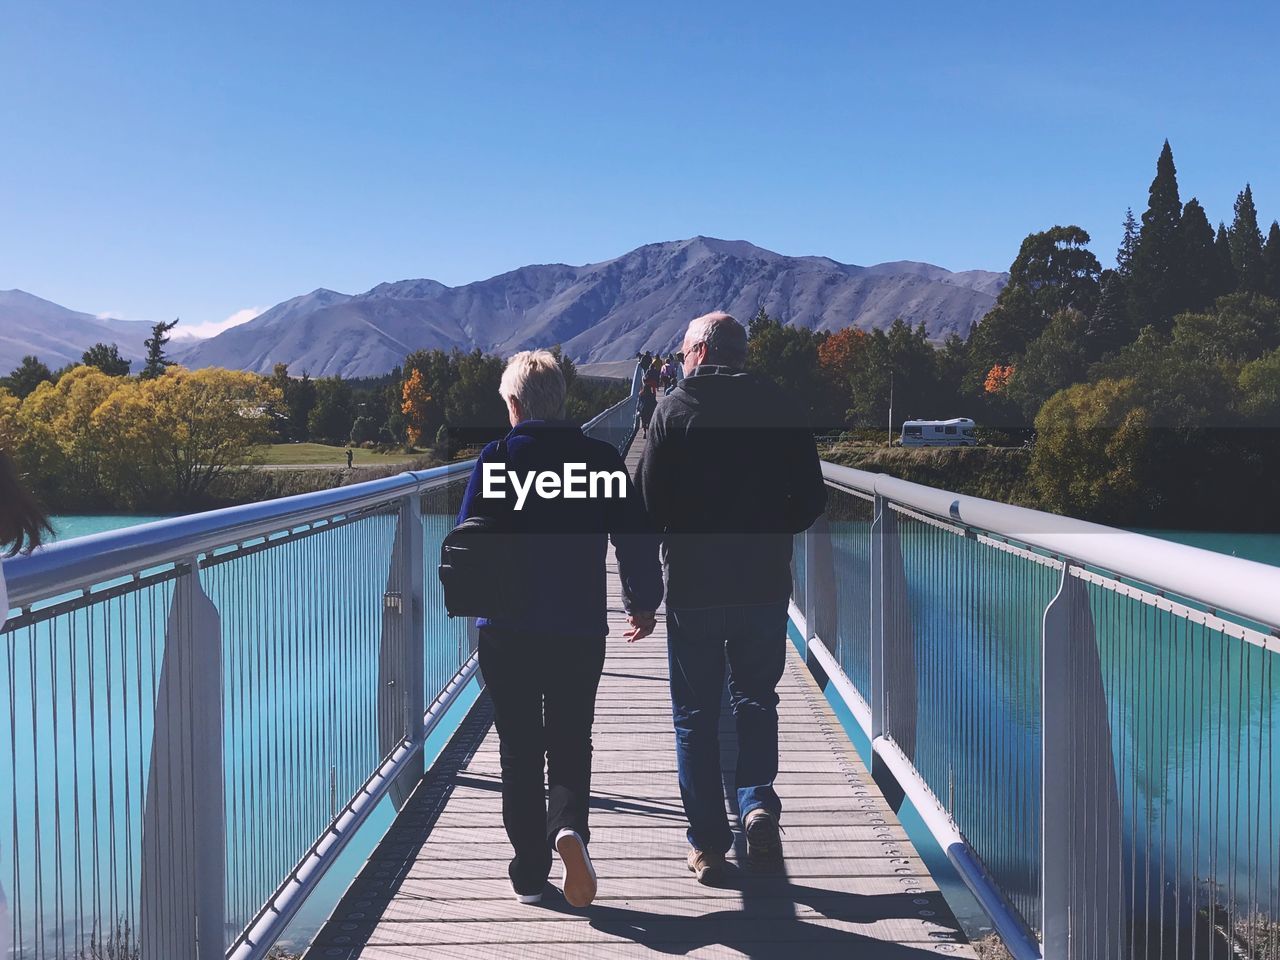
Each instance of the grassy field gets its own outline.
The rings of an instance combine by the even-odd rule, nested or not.
[[[262,462],[267,466],[323,465],[346,466],[346,447],[307,442],[303,443],[284,443],[268,445],[263,451],[265,458]],[[355,466],[383,465],[409,462],[415,456],[402,453],[384,454],[356,447],[353,449]]]

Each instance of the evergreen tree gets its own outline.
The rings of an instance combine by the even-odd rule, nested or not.
[[[1053,315],[1064,309],[1074,309],[1087,316],[1093,315],[1099,296],[1100,263],[1088,248],[1089,234],[1077,225],[1057,226],[1025,238],[1011,267],[1009,283],[1001,292],[994,305],[970,336],[965,391],[976,396],[983,394],[986,377],[993,366],[1015,364],[1028,345],[1042,333]]]
[[[1076,311],[1068,309],[1055,314],[1042,334],[1028,346],[1024,355],[1016,366],[1005,391],[1007,398],[1019,407],[1029,422],[1033,420],[1045,401],[1059,391],[1084,380],[1087,368],[1086,345],[1088,334],[1085,317]]]
[[[54,380],[53,373],[47,365],[34,355],[27,355],[22,358],[20,365],[11,372],[8,377],[0,379],[0,387],[6,389],[16,397],[22,399],[33,393],[40,383]]]
[[[152,335],[144,341],[146,356],[144,367],[140,375],[141,379],[151,379],[161,376],[170,362],[164,350],[170,339],[169,333],[175,328],[180,320],[176,319],[171,322],[158,322],[152,326]]]
[[[1280,301],[1280,222],[1273,221],[1268,236],[1264,250],[1264,289],[1267,296]]]
[[[111,376],[128,376],[130,369],[131,363],[120,355],[118,346],[114,344],[96,343],[82,354],[82,365],[92,366]]]
[[[352,407],[352,391],[340,375],[314,381],[315,403],[308,415],[307,427],[311,439],[341,444],[349,439],[353,422]]]
[[[498,394],[498,388],[505,365],[501,358],[486,355],[477,349],[469,353],[455,352],[450,358],[456,372],[455,380],[445,395],[443,404],[445,421],[456,431],[467,431],[463,435],[479,440],[500,436],[506,431],[508,412],[505,404]]]
[[[1215,249],[1218,267],[1217,272],[1219,294],[1223,295],[1233,292],[1237,289],[1237,278],[1233,264],[1231,250],[1229,234],[1224,224],[1220,221],[1215,240]]]
[[[386,411],[384,422],[381,427],[381,439],[401,445],[405,439],[406,423],[402,412],[403,394],[402,384],[404,375],[401,367],[397,365],[392,371],[390,384],[384,388],[383,406]]]
[[[1195,197],[1184,206],[1180,230],[1183,247],[1183,283],[1180,310],[1205,310],[1221,295],[1228,291],[1221,289],[1218,260],[1215,249],[1215,234],[1203,208]]]
[[[271,377],[266,378],[268,383],[275,391],[276,398],[270,411],[278,441],[284,441],[293,439],[289,414],[288,399],[290,392],[291,377],[289,377],[287,363],[275,363]]]
[[[776,319],[771,317],[766,311],[762,304],[757,313],[748,324],[748,338],[757,337],[762,334],[764,330],[771,326],[780,323]]]
[[[1098,305],[1084,328],[1084,349],[1086,361],[1092,362],[1121,348],[1130,341],[1131,335],[1126,311],[1124,281],[1117,271],[1104,271],[1101,282],[1102,290]]]
[[[1238,286],[1241,291],[1252,293],[1261,292],[1264,286],[1263,267],[1263,238],[1259,228],[1256,208],[1253,199],[1250,185],[1246,184],[1244,190],[1238,195],[1234,208],[1235,217],[1230,232],[1230,247],[1235,274],[1238,279]]]
[[[284,388],[284,399],[287,410],[289,435],[292,440],[304,441],[310,438],[309,425],[310,415],[317,402],[317,389],[315,383],[306,371],[300,379],[289,378]]]
[[[1122,279],[1131,275],[1133,258],[1138,244],[1139,236],[1139,228],[1131,207],[1127,209],[1123,227],[1123,235],[1120,246],[1116,255],[1116,271]]]
[[[1171,148],[1166,139],[1157,162],[1157,173],[1150,186],[1148,208],[1143,214],[1137,247],[1133,254],[1129,287],[1129,309],[1136,328],[1152,323],[1166,330],[1171,326],[1173,317],[1180,309],[1181,279],[1183,274],[1182,247],[1179,231],[1182,210]]]

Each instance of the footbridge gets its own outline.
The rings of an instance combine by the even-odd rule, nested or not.
[[[791,654],[780,692],[785,868],[769,874],[738,868],[722,888],[699,887],[686,871],[662,633],[627,646],[616,577],[610,581],[612,636],[599,698],[592,818],[601,897],[581,912],[552,897],[537,907],[515,903],[506,878],[496,746],[469,623],[445,617],[433,566],[472,464],[463,463],[313,494],[189,516],[69,541],[5,563],[13,613],[3,632],[0,823],[0,956],[89,958],[626,957],[679,954],[697,957],[1277,957],[1280,952],[1280,801],[1276,793],[1280,570],[1262,564],[826,464],[830,509],[795,545]],[[633,398],[586,425],[636,461]],[[729,717],[721,730],[727,770],[736,746]]]

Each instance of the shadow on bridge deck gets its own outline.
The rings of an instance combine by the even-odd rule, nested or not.
[[[685,824],[678,794],[662,618],[653,637],[631,646],[619,640],[624,624],[616,575],[610,579],[611,639],[596,710],[591,849],[600,878],[600,898],[587,910],[575,910],[556,895],[533,907],[516,903],[505,871],[510,854],[501,822],[497,744],[489,699],[480,697],[314,941],[308,960],[522,957],[530,960],[678,955],[700,958],[909,958],[935,955],[975,957],[913,846],[863,765],[801,659],[792,649],[780,689],[781,771],[777,787],[784,804],[786,870],[768,876],[737,868],[726,885],[715,889],[697,885],[685,866]],[[722,722],[724,769],[732,771],[736,747],[730,716]],[[745,862],[740,833],[734,863]],[[639,440],[628,459],[633,467],[639,453]]]

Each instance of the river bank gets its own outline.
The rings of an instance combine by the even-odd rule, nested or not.
[[[1249,493],[1249,485],[1239,486],[1240,476],[1225,465],[1218,471],[1208,451],[1204,462],[1181,470],[1178,463],[1143,464],[1148,479],[1136,492],[1111,489],[1103,492],[1067,484],[1067,507],[1060,506],[1050,496],[1063,497],[1063,490],[1045,491],[1036,483],[1032,448],[987,446],[967,447],[888,447],[883,441],[845,440],[820,446],[819,451],[824,460],[949,491],[1099,523],[1112,527],[1204,532],[1212,537],[1228,533],[1239,536],[1280,534],[1278,513]]]
[[[985,446],[971,447],[889,447],[882,442],[868,441],[846,441],[819,448],[823,460],[866,471],[886,474],[904,480],[965,494],[1036,509],[1044,509],[1030,476],[1031,453],[1030,449]]]

